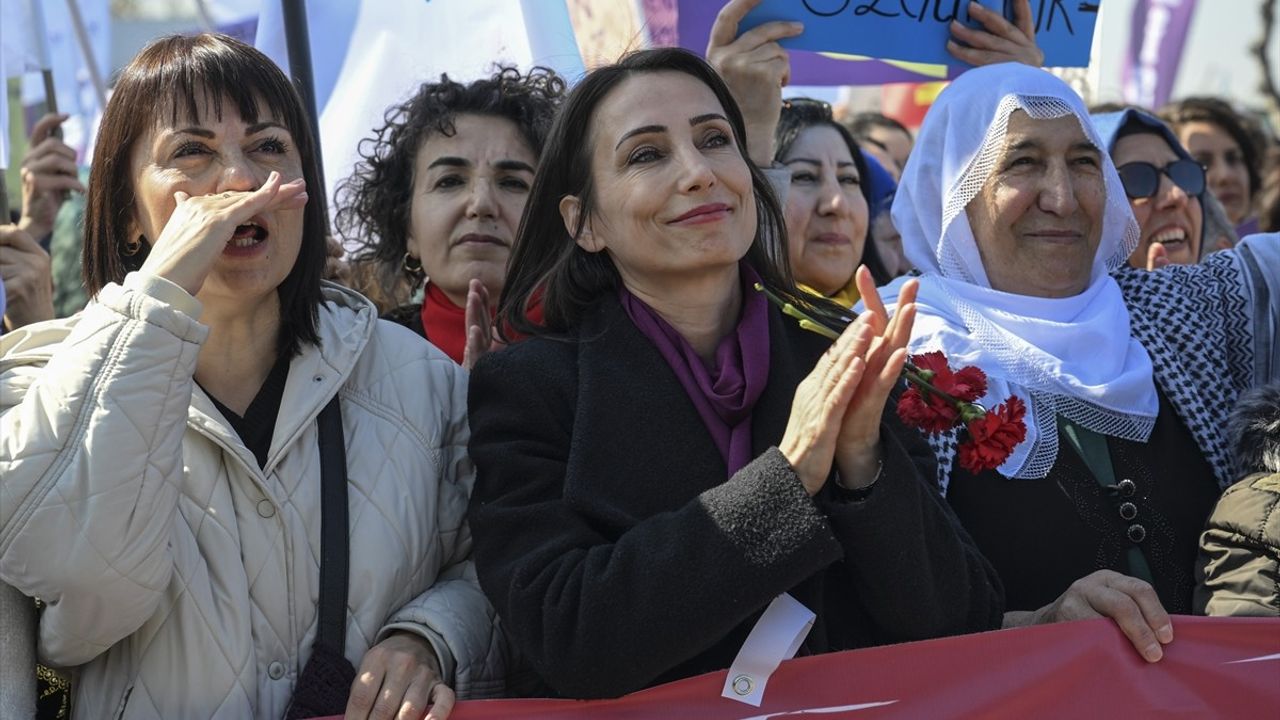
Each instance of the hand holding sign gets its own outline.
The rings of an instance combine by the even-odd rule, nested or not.
[[[954,37],[977,52],[978,61],[1016,60],[1027,62],[1036,58],[1030,47],[1036,43],[1043,52],[1043,63],[1052,66],[1086,66],[1088,62],[1099,3],[1073,0],[981,0],[976,4],[966,0],[763,0],[743,19],[742,28],[750,29],[775,20],[804,22],[807,30],[800,36],[779,41],[786,48],[916,62],[953,65],[969,62],[968,53],[948,53],[948,42]],[[1010,23],[1003,11],[1010,5],[1018,7]],[[967,27],[957,31],[955,22]],[[975,4],[989,11],[974,10]]]
[[[981,23],[985,31],[971,28],[954,19],[951,24],[952,39],[947,42],[946,50],[959,60],[975,66],[980,66],[1005,62],[1019,62],[1035,67],[1044,66],[1045,54],[1036,44],[1035,24],[1030,7],[1030,0],[1014,0],[1013,7],[1014,22],[1007,21],[1002,15],[975,2],[970,3],[969,15]]]
[[[744,17],[763,0],[730,0],[720,11],[711,29],[706,54],[707,59],[725,81],[743,113],[746,127],[747,152],[757,166],[769,167],[773,159],[774,135],[781,109],[781,88],[789,82],[790,66],[787,53],[777,41],[797,36],[804,30],[798,22],[772,22],[759,25],[738,35],[739,26]]]

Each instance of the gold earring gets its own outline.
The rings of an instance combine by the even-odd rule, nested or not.
[[[406,251],[402,262],[402,266],[406,274],[415,279],[422,278],[425,274],[420,259]]]
[[[127,257],[131,257],[137,254],[141,250],[143,243],[143,239],[141,235],[136,238],[125,242],[122,254]]]

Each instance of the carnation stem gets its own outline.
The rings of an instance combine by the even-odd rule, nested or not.
[[[801,328],[824,336],[834,341],[839,337],[841,331],[824,324],[774,293],[760,283],[756,283],[753,288],[765,294],[769,301],[779,307],[784,314],[797,319]],[[985,408],[977,403],[966,402],[940,390],[925,377],[921,369],[908,361],[904,366],[902,373],[903,378],[923,391],[939,396],[959,410],[967,406],[973,406],[985,413]]]

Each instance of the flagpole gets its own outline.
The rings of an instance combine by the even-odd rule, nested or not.
[[[310,197],[319,201],[327,214],[327,197],[319,131],[319,118],[315,96],[308,27],[305,4],[303,0],[282,0],[283,21],[290,73],[301,98],[305,109],[310,115],[310,128],[319,178],[320,187],[309,192]]]
[[[100,108],[105,109],[107,102],[105,91],[105,84],[97,62],[93,47],[86,29],[76,0],[66,0],[70,17],[84,61],[90,77]]]
[[[30,0],[29,5],[35,38],[34,43],[39,64],[45,97],[46,111],[53,114],[58,114],[58,106],[54,81],[51,56],[48,44],[48,32],[43,8],[39,0]]]

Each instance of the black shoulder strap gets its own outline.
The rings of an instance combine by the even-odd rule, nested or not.
[[[348,593],[349,530],[345,447],[339,399],[336,394],[319,415],[319,447],[321,458],[322,505],[321,550],[319,577],[318,629],[316,641],[342,656],[345,644],[346,609]]]

